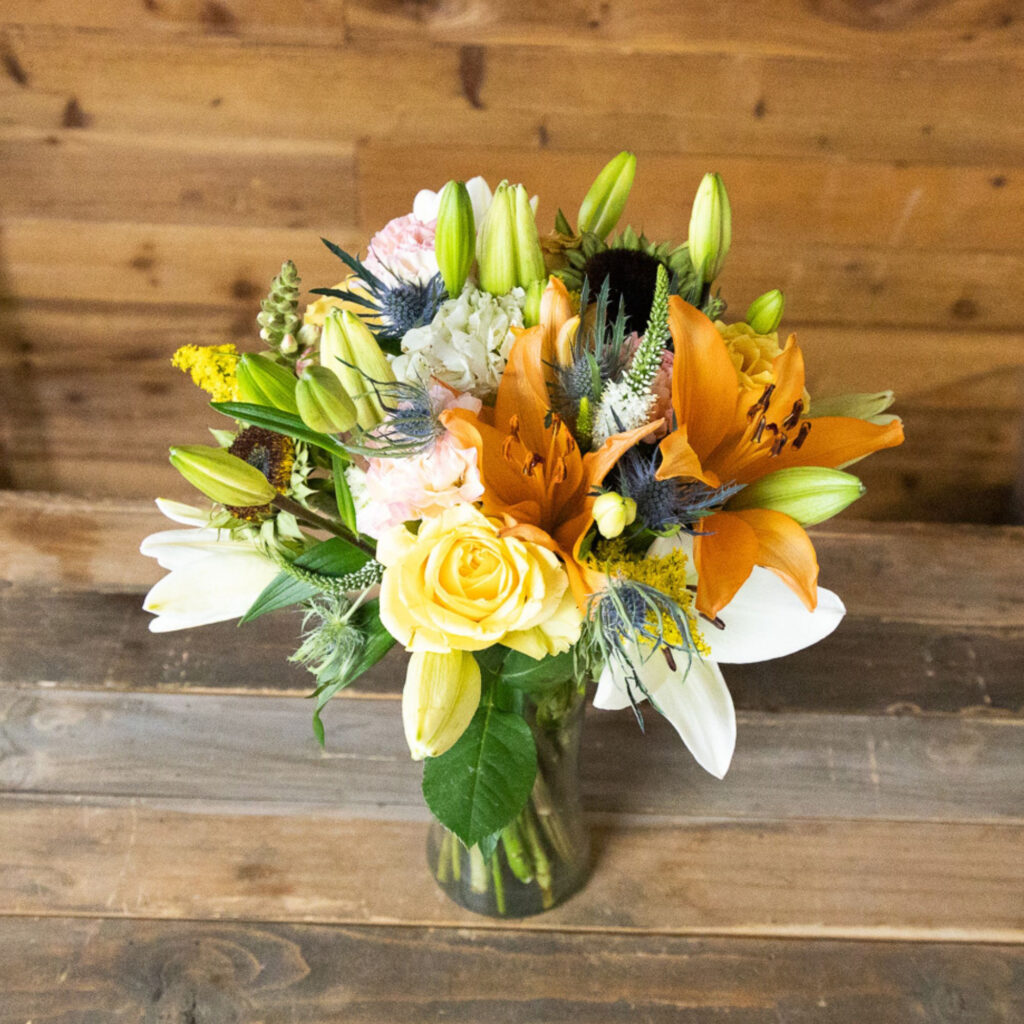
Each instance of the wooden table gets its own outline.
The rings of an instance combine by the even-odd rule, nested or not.
[[[159,570],[136,554],[139,538],[163,524],[151,505],[0,494],[0,1024],[95,1022],[549,1022],[1018,1022],[1024,1020],[1024,722],[1024,529],[841,523],[817,534],[823,582],[842,592],[850,612],[833,638],[790,659],[726,672],[740,712],[737,754],[726,782],[705,776],[655,715],[641,737],[629,713],[587,715],[584,775],[598,861],[590,885],[563,908],[520,923],[473,917],[447,902],[426,873],[419,769],[405,755],[397,704],[402,662],[394,657],[327,710],[328,749],[321,754],[310,732],[309,677],[284,660],[294,644],[295,616],[281,613],[240,631],[231,623],[184,633],[149,634],[139,598]]]

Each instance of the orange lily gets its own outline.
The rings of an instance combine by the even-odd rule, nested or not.
[[[579,559],[579,547],[593,520],[593,488],[600,483],[624,452],[652,430],[650,425],[610,437],[597,451],[582,453],[569,428],[550,407],[542,355],[546,337],[544,325],[521,332],[514,342],[493,409],[483,408],[478,415],[464,409],[452,409],[441,414],[443,424],[465,448],[476,448],[481,479],[486,489],[482,500],[484,513],[505,519],[508,534],[537,543],[555,552],[564,561],[576,601],[583,608],[588,595],[600,588],[602,575]]]
[[[900,444],[904,435],[899,420],[883,426],[848,417],[803,418],[804,366],[802,352],[791,334],[782,353],[774,360],[771,383],[763,391],[742,388],[720,333],[706,316],[677,297],[670,298],[669,324],[675,348],[672,393],[677,428],[661,442],[662,463],[657,477],[694,479],[715,487],[733,482],[747,484],[772,471],[793,466],[837,467],[875,451]],[[694,538],[694,563],[699,576],[696,606],[711,619],[731,600],[757,564],[775,571],[812,611],[816,607],[818,566],[812,543],[803,528],[789,516],[771,509],[721,511],[700,522],[701,534]]]

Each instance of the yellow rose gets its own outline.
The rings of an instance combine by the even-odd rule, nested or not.
[[[740,322],[729,325],[717,320],[715,325],[724,340],[743,387],[751,389],[762,389],[771,383],[772,377],[771,373],[773,360],[782,352],[776,332],[766,335],[760,335],[746,323]]]
[[[582,617],[569,588],[566,572],[552,552],[532,542],[500,536],[501,526],[469,504],[460,504],[423,523],[415,536],[402,525],[385,533],[378,542],[377,557],[385,565],[380,594],[380,618],[386,629],[412,652],[478,651],[499,643],[537,659],[567,650],[579,639]]]

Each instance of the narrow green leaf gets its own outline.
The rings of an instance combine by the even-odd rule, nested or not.
[[[313,585],[298,580],[287,573],[282,571],[268,584],[243,616],[239,620],[239,625],[250,622],[263,615],[292,605],[308,599],[316,594],[317,590]]]
[[[319,448],[333,455],[347,457],[347,451],[343,445],[331,436],[311,430],[298,416],[266,406],[237,402],[214,402],[210,405],[218,411],[232,418],[288,436]]]
[[[500,711],[488,704],[480,707],[466,730],[453,747],[439,757],[429,759],[425,762],[422,789],[427,805],[438,820],[458,836],[467,847],[472,847],[505,827],[524,807],[532,789],[537,769],[537,753],[530,728],[520,715]]]
[[[570,678],[573,672],[574,659],[571,650],[557,655],[536,659],[516,651],[511,651],[505,659],[500,675],[501,681],[508,686],[523,691],[538,693],[551,689],[563,683]]]
[[[355,506],[352,496],[344,471],[346,461],[335,455],[331,455],[332,471],[337,508],[343,523],[353,534],[358,535]]]

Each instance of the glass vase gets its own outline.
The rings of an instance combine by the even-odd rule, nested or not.
[[[429,868],[440,887],[454,902],[471,911],[491,917],[523,917],[545,912],[565,901],[583,886],[591,872],[589,835],[583,817],[580,794],[579,750],[584,716],[584,687],[575,680],[569,680],[540,697],[524,700],[523,715],[533,733],[538,753],[538,771],[530,798],[521,813],[503,830],[490,858],[477,846],[467,849],[459,839],[434,820],[429,830],[427,846]]]

